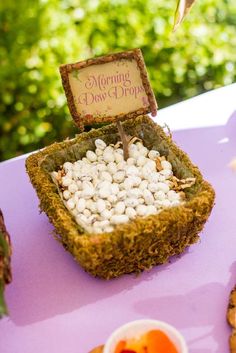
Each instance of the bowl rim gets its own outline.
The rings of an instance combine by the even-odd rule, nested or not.
[[[166,333],[171,333],[178,341],[180,345],[181,351],[178,353],[188,353],[188,348],[185,340],[182,334],[173,326],[164,321],[152,319],[139,319],[137,320],[131,321],[119,327],[111,333],[106,342],[103,349],[103,353],[114,353],[111,351],[112,343],[113,345],[115,339],[132,328],[134,329],[139,327],[142,326],[148,325],[153,326],[153,329],[158,328]],[[151,328],[147,328],[146,330],[150,330]],[[144,327],[144,331],[145,333],[145,328]]]

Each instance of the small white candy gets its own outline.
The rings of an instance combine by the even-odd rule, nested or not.
[[[111,218],[112,214],[113,214],[111,210],[106,209],[101,212],[101,217],[105,220],[109,220]]]
[[[78,190],[75,192],[73,197],[76,199],[80,198],[81,196],[82,191],[80,190]]]
[[[178,200],[173,200],[175,201],[171,201],[171,206],[177,206],[181,204],[182,203]]]
[[[147,212],[147,206],[145,205],[138,205],[136,208],[137,215],[140,216],[145,216]]]
[[[88,158],[84,157],[83,156],[82,161],[85,166],[86,164],[90,164],[90,160]]]
[[[112,182],[112,177],[110,173],[106,171],[102,171],[100,174],[100,179],[106,181],[104,180],[111,182]]]
[[[78,163],[82,161],[80,161],[76,161],[73,165],[73,169],[72,167],[73,171],[77,172],[81,170],[81,163]]]
[[[170,207],[171,206],[171,202],[167,199],[163,199],[165,200],[159,201],[159,202],[162,207]]]
[[[104,163],[103,155],[97,157],[97,161],[100,163]]]
[[[117,170],[120,171],[124,171],[124,170],[126,166],[126,162],[124,160],[120,162],[117,164]]]
[[[81,193],[81,196],[86,199],[90,199],[91,198],[95,195],[95,191],[94,187],[87,187],[83,189]]]
[[[64,176],[63,178],[62,176],[62,184],[64,187],[68,187],[72,182],[72,179],[67,177],[68,176]]]
[[[67,190],[66,190],[63,192],[63,196],[65,200],[67,200],[71,197],[71,193]]]
[[[86,208],[83,212],[84,216],[86,216],[88,219],[91,215],[91,211],[87,209]]]
[[[154,150],[150,150],[148,154],[148,157],[153,160],[154,160],[161,155],[160,154],[158,151]]]
[[[106,209],[106,205],[104,200],[100,199],[99,199],[96,204],[97,210],[99,213],[100,213]]]
[[[139,198],[138,201],[139,204],[144,204],[145,202],[146,201],[142,198]]]
[[[67,206],[70,210],[74,209],[75,205],[75,203],[73,199],[69,199],[66,204],[67,204]]]
[[[123,156],[123,149],[121,148],[117,148],[115,151]]]
[[[85,199],[81,198],[76,202],[76,209],[79,210],[77,211],[82,213],[85,209],[86,205]]]
[[[101,228],[105,228],[110,225],[108,224],[111,223],[107,220],[102,220],[104,221],[100,221],[100,226]]]
[[[101,222],[97,221],[96,220],[93,224],[94,229],[97,231],[99,230],[95,228],[101,228]]]
[[[106,148],[106,144],[103,140],[99,139],[96,139],[95,142],[96,149],[97,148],[104,150]]]
[[[134,158],[130,157],[129,157],[126,162],[128,164],[126,165],[132,166],[130,165],[135,165],[136,160]]]
[[[75,193],[78,189],[78,187],[76,183],[74,182],[73,182],[68,186],[68,190],[72,193]]]
[[[142,195],[142,191],[138,188],[131,188],[131,189],[127,191],[127,196],[131,198],[138,198]]]
[[[163,191],[165,193],[167,193],[169,190],[169,186],[167,184],[162,182],[158,182],[157,184],[158,190]]]
[[[110,188],[108,188],[102,187],[104,188],[100,188],[98,192],[98,196],[103,199],[105,198],[109,198],[108,197],[111,193]]]
[[[117,201],[117,196],[112,194],[109,194],[108,198],[107,196],[107,202],[108,200],[111,204],[115,204]]]
[[[109,232],[109,233],[113,231],[115,229],[111,226],[108,226],[104,228],[104,232]]]
[[[111,183],[111,188],[110,189],[112,194],[117,195],[119,191],[119,184],[115,183],[113,183],[112,185]]]
[[[113,178],[114,182],[119,183],[123,182],[125,177],[125,172],[121,170],[119,171],[117,171],[113,176]]]
[[[105,201],[106,209],[111,210],[112,206],[112,204],[106,199]]]
[[[137,151],[138,149],[137,145],[133,143],[129,145],[129,151]]]
[[[99,189],[102,188],[106,188],[110,189],[111,185],[111,183],[109,181],[105,180],[104,181],[100,181],[97,185],[98,190]]]
[[[82,214],[78,215],[76,218],[76,222],[79,224],[83,226],[87,226],[85,225],[89,224],[89,219],[88,221],[87,217]]]
[[[71,178],[72,180],[73,176],[73,170],[70,170],[66,173],[66,177]]]
[[[76,208],[75,207],[72,211],[70,208],[70,212],[75,218],[78,214],[78,212]]]
[[[137,162],[136,161],[137,166],[141,167],[145,165],[147,160],[145,156],[142,155],[138,157]]]
[[[157,200],[164,200],[166,198],[166,194],[162,191],[160,190],[156,192],[155,191],[154,198]]]
[[[89,161],[94,162],[97,160],[97,155],[92,151],[88,150],[86,153],[86,157]]]
[[[58,173],[59,172],[54,171],[51,173],[51,176],[55,183],[56,181],[57,183]]]
[[[126,168],[126,175],[129,176],[138,176],[140,173],[139,169],[133,165],[129,166]]]
[[[127,190],[131,189],[133,186],[133,181],[131,177],[129,177],[125,179],[123,185],[124,183],[124,188]]]
[[[118,224],[125,223],[129,221],[129,217],[126,215],[113,215],[110,220],[112,224]]]
[[[140,155],[140,151],[138,150],[133,150],[129,151],[130,158],[131,157],[135,159],[137,159]]]
[[[123,155],[117,152],[115,152],[114,155],[115,161],[117,164],[124,161]]]
[[[98,214],[95,214],[91,215],[88,219],[89,223],[93,224],[94,222],[98,220],[99,216]]]
[[[96,165],[96,168],[98,172],[101,171],[106,171],[107,170],[107,166],[103,163],[100,163]]]
[[[164,176],[166,179],[170,178],[173,174],[172,170],[170,169],[164,169],[160,171],[160,174]]]
[[[143,147],[143,143],[141,141],[137,141],[139,142],[136,142],[136,146],[139,150],[140,149]]]
[[[135,218],[137,214],[134,208],[130,207],[127,207],[125,211],[125,213],[130,219],[134,219]]]
[[[160,178],[160,174],[157,172],[151,172],[148,177],[148,181],[151,183],[156,183],[158,182]]]
[[[141,190],[143,190],[147,189],[148,185],[148,181],[146,180],[142,180],[139,186],[140,191]]]
[[[125,190],[125,188],[124,183],[120,183],[119,186],[119,187],[121,191]]]
[[[82,182],[79,180],[76,182],[78,190],[82,190]]]
[[[96,148],[95,152],[97,156],[102,156],[103,154],[103,150],[99,148]]]
[[[147,212],[146,213],[147,215],[156,214],[156,210],[157,211],[155,206],[151,205],[148,205],[147,208]]]
[[[107,169],[110,174],[115,174],[117,172],[117,168],[116,163],[112,162],[111,162],[107,165]]]
[[[143,191],[143,197],[145,201],[146,204],[148,205],[152,205],[154,202],[154,198],[151,192],[147,189]]]
[[[115,213],[118,214],[123,214],[125,210],[125,203],[123,201],[119,201],[115,206]]]
[[[180,198],[179,194],[174,191],[175,190],[170,190],[169,192],[168,190],[167,196],[170,201],[176,201],[177,199],[177,202]]]
[[[104,149],[104,153],[112,153],[113,155],[114,149],[110,144],[109,146],[108,146]]]
[[[143,146],[143,148],[142,146],[139,150],[139,156],[141,153],[142,156],[146,157],[148,153],[148,149],[147,148]]]
[[[65,162],[63,165],[63,169],[67,172],[72,170],[73,168],[73,164],[70,162]]]
[[[72,174],[72,178],[76,181],[78,181],[76,180],[80,178],[81,171],[75,170],[77,171],[73,171]]]
[[[148,184],[148,188],[152,193],[156,193],[154,192],[158,191],[158,188],[156,183],[150,183]]]
[[[118,192],[117,195],[118,200],[122,201],[127,197],[127,193],[126,190],[122,190]]]
[[[132,176],[131,179],[134,187],[138,187],[140,184],[142,180],[139,176]]]
[[[148,168],[153,171],[156,171],[156,164],[154,160],[148,159],[147,160],[147,161],[145,165],[146,168]]]
[[[93,185],[91,181],[85,180],[82,182],[82,189],[84,189],[88,187],[91,188],[93,188]]]
[[[124,202],[127,208],[128,207],[134,207],[138,206],[139,202],[140,201],[136,198],[126,198],[124,201]]]
[[[172,166],[171,163],[165,160],[164,160],[162,161],[161,162],[162,168],[164,169],[168,169],[172,170]]]
[[[100,234],[104,232],[103,231],[101,228],[96,227],[95,229],[94,227],[94,231],[99,234],[100,232]]]
[[[159,174],[159,182],[163,182],[166,183],[166,179],[167,180],[164,174],[163,176],[160,172]]]
[[[104,152],[103,157],[104,161],[107,163],[112,162],[114,162],[115,159],[113,153],[109,151],[110,152]]]
[[[96,201],[95,203],[92,199],[88,199],[87,201],[86,199],[86,208],[92,212],[92,213],[96,213],[97,212]]]

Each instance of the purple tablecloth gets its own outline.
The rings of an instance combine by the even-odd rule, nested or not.
[[[6,296],[11,316],[0,321],[0,353],[86,353],[93,347],[103,342],[114,329],[128,321],[141,318],[150,318],[164,320],[178,328],[186,338],[190,353],[228,353],[228,338],[230,331],[226,322],[226,311],[229,293],[236,281],[236,175],[227,165],[236,154],[236,108],[236,86],[232,84],[230,92],[235,99],[231,101],[232,108],[222,124],[216,108],[215,113],[207,108],[205,119],[209,123],[207,127],[178,128],[172,135],[179,146],[189,154],[193,162],[199,166],[205,178],[211,182],[216,191],[216,203],[211,216],[201,235],[201,241],[187,250],[182,256],[172,259],[170,263],[155,268],[138,276],[128,275],[114,280],[106,281],[93,278],[82,270],[71,257],[53,237],[53,229],[45,214],[39,214],[38,200],[25,171],[23,158],[8,161],[0,164],[0,206],[3,210],[7,227],[12,237],[13,249],[12,265],[13,269],[13,281],[6,291]],[[178,115],[185,103],[171,107],[169,126],[176,119],[182,120]],[[191,121],[191,109],[197,100],[201,103],[200,97],[186,102],[186,113]],[[217,100],[213,91],[209,97],[209,106],[214,102],[219,105],[224,103]],[[229,88],[216,91],[218,95],[228,97]],[[167,115],[164,109],[160,114],[160,120]],[[202,95],[202,101],[206,102],[206,95]]]

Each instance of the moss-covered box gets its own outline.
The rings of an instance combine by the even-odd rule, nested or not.
[[[73,162],[83,157],[88,149],[95,150],[94,141],[98,138],[103,139],[107,144],[116,143],[119,139],[117,128],[115,124],[111,124],[104,127],[80,134],[76,138],[53,144],[37,153],[30,155],[26,161],[26,167],[32,183],[37,192],[40,202],[40,207],[48,216],[54,227],[59,239],[66,250],[68,250],[83,268],[94,276],[108,279],[127,273],[138,272],[149,269],[155,265],[165,263],[171,256],[182,253],[186,247],[198,241],[198,234],[202,229],[211,211],[214,201],[214,191],[210,184],[204,180],[198,168],[192,164],[187,155],[176,146],[169,136],[147,116],[140,116],[132,120],[128,120],[123,123],[126,132],[130,135],[139,137],[148,149],[157,149],[172,165],[174,174],[180,179],[191,178],[196,178],[196,183],[190,188],[185,190],[186,196],[186,202],[176,207],[166,208],[158,214],[145,217],[138,217],[133,221],[117,226],[113,232],[100,234],[88,234],[76,222],[65,206],[51,177],[50,173],[58,168],[66,161]]]

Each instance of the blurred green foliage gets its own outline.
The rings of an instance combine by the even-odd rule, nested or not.
[[[205,0],[197,1],[190,13],[176,32],[172,33],[174,13],[176,4],[175,0],[40,0],[7,0],[0,3],[0,161],[47,145],[56,140],[61,140],[68,136],[73,136],[77,131],[73,124],[67,107],[58,69],[60,64],[73,62],[116,51],[138,47],[142,49],[148,69],[152,85],[160,108],[206,91],[235,81],[236,71],[236,0]]]

